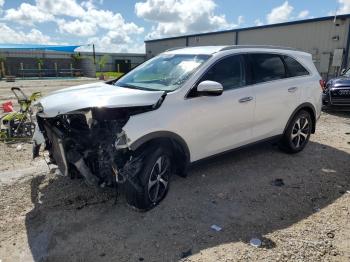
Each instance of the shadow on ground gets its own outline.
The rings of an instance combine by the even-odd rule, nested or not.
[[[114,204],[114,192],[102,192],[88,188],[78,180],[71,180],[65,177],[53,178],[38,177],[32,181],[32,198],[35,208],[26,216],[26,227],[30,248],[35,261],[143,261],[172,261],[180,259],[182,253],[192,248],[192,253],[225,243],[240,241],[248,241],[251,237],[261,235],[288,227],[330,204],[342,195],[350,183],[348,159],[350,154],[324,145],[310,142],[308,146],[302,153],[295,155],[285,155],[269,144],[263,144],[222,156],[194,167],[190,170],[188,178],[174,177],[168,197],[157,207],[146,213],[136,212],[127,206],[123,197]],[[224,228],[219,233],[209,228],[213,223]],[[284,185],[279,187],[270,182],[283,178]]]
[[[322,111],[328,114],[340,117],[346,118],[350,118],[350,106],[346,106],[348,107],[341,107],[327,108],[323,108]]]

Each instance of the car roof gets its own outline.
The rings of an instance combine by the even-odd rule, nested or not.
[[[210,55],[221,52],[226,51],[234,50],[239,51],[259,52],[259,51],[270,52],[279,52],[283,51],[283,53],[298,53],[302,55],[309,55],[308,53],[298,50],[294,48],[277,46],[265,45],[232,45],[228,46],[205,46],[187,47],[183,47],[170,49],[163,52],[166,54],[190,54],[197,55],[201,54],[202,55]]]

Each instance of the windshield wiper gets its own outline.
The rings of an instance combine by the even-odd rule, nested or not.
[[[151,89],[137,86],[125,83],[121,83],[123,84],[119,83],[119,84],[117,83],[114,85],[121,87],[123,87],[133,89],[139,90],[150,91],[159,91],[157,90]]]

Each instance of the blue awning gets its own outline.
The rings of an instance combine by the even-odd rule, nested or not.
[[[75,49],[81,46],[81,45],[68,46],[56,45],[45,45],[25,44],[0,44],[0,50],[3,49],[7,49],[26,50],[36,50],[51,51],[68,52],[73,53]]]

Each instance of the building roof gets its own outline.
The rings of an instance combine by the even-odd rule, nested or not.
[[[291,52],[305,55],[309,55],[309,54],[294,48],[282,47],[278,46],[266,45],[228,45],[226,46],[202,46],[186,47],[182,47],[170,49],[165,51],[163,54],[181,54],[181,55],[185,54],[198,55],[198,54],[205,55],[209,55],[223,51],[234,50],[238,51],[238,52],[243,50],[246,51],[251,51],[255,52],[264,51],[270,51],[277,52],[282,51],[291,53]]]
[[[177,36],[164,38],[147,40],[143,41],[145,42],[153,42],[165,40],[177,39],[187,37],[203,36],[208,35],[212,35],[220,33],[226,33],[244,31],[256,29],[270,28],[275,27],[292,25],[296,24],[300,24],[314,22],[324,21],[328,20],[332,20],[336,17],[334,16],[326,16],[328,17],[323,17],[308,19],[294,21],[281,23],[258,26],[242,28],[218,31],[203,33],[192,34]],[[350,18],[350,14],[345,14],[347,15],[337,15],[336,18],[339,19],[343,19]]]
[[[73,53],[76,48],[80,47],[80,45],[69,46],[57,45],[46,45],[26,44],[0,44],[0,51],[1,49],[8,50],[34,50],[47,51],[51,51],[68,52]]]

